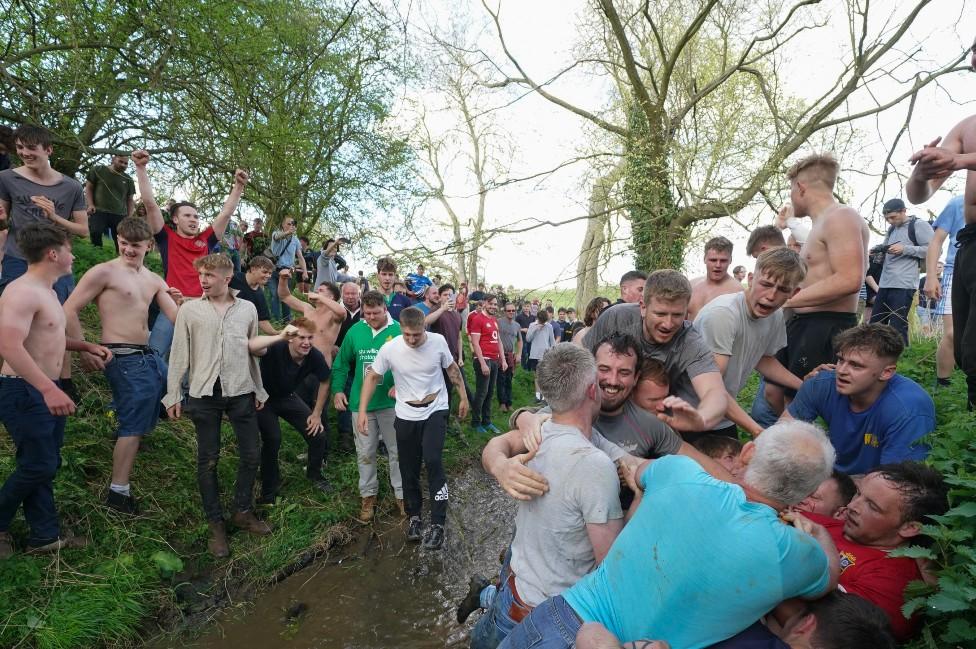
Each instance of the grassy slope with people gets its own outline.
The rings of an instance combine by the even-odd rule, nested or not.
[[[146,440],[134,470],[133,485],[143,511],[137,519],[120,516],[102,505],[110,473],[114,423],[108,409],[111,396],[103,376],[75,374],[82,398],[79,413],[69,420],[61,468],[54,484],[64,526],[89,538],[89,546],[46,557],[17,556],[0,564],[0,646],[72,647],[131,646],[136,638],[227,601],[226,594],[246,593],[269,584],[316,551],[346,537],[359,504],[355,458],[349,453],[332,455],[326,471],[336,490],[328,495],[315,492],[303,478],[304,444],[298,434],[285,432],[281,452],[283,487],[279,504],[262,510],[276,531],[270,537],[258,538],[235,532],[231,538],[232,557],[218,562],[206,555],[207,526],[200,508],[195,476],[195,436],[189,421],[164,422]],[[924,609],[930,624],[918,646],[942,647],[960,644],[976,633],[970,621],[976,614],[976,553],[972,550],[976,521],[976,444],[971,433],[971,416],[965,412],[962,381],[958,376],[952,387],[935,395],[940,418],[931,461],[952,478],[954,511],[930,529],[935,541],[930,552],[940,566],[940,593],[919,590],[917,604]],[[934,369],[934,344],[926,342],[915,345],[900,363],[903,372],[930,387]],[[449,434],[445,457],[448,468],[476,459],[486,439],[475,435],[464,422],[463,437]],[[226,427],[220,475],[225,496],[233,483],[236,463],[233,436]],[[113,256],[110,247],[99,252],[82,242],[76,244],[76,273]],[[515,404],[529,403],[534,393],[530,374],[518,371],[513,389]],[[6,434],[0,436],[0,477],[13,469],[13,448]],[[389,516],[395,507],[385,475],[381,477],[381,509]],[[84,314],[88,332],[96,330],[97,316],[91,308]],[[19,515],[11,531],[20,539],[26,531]],[[503,428],[508,418],[495,407],[495,424]],[[158,271],[158,257],[149,261]],[[470,362],[465,368],[471,381]]]
[[[232,532],[230,558],[216,562],[206,553],[207,526],[200,507],[195,474],[195,434],[189,420],[162,423],[146,438],[134,469],[132,485],[142,511],[135,519],[118,514],[102,505],[111,471],[114,421],[108,407],[112,398],[104,377],[75,372],[75,381],[82,397],[78,413],[69,419],[55,491],[63,526],[88,538],[88,548],[65,550],[54,556],[28,556],[21,554],[0,563],[0,647],[31,646],[46,648],[126,646],[159,630],[158,621],[170,627],[181,618],[226,602],[226,594],[248,593],[267,584],[335,541],[349,538],[349,530],[357,526],[352,517],[359,511],[358,474],[353,453],[332,454],[325,472],[335,488],[331,494],[318,493],[304,478],[302,438],[286,426],[280,455],[284,484],[278,505],[260,509],[276,531],[264,539]],[[465,421],[460,438],[454,416],[444,456],[448,469],[478,458],[486,437],[475,435]],[[233,434],[225,423],[220,478],[224,501],[232,488],[237,465]],[[75,243],[76,276],[95,263],[112,258],[113,249],[95,250],[85,242]],[[8,435],[0,434],[0,476],[6,477],[14,467],[13,448]],[[380,513],[391,516],[396,507],[384,468],[382,468]],[[531,402],[533,391],[528,375],[517,376],[513,394],[518,404]],[[91,340],[97,328],[97,314],[90,306],[83,316]],[[27,530],[19,514],[10,531],[22,541]],[[508,418],[495,407],[495,424],[504,428]],[[333,445],[336,437],[334,419],[331,424]],[[159,269],[158,257],[149,261]]]

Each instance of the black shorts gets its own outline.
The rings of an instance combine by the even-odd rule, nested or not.
[[[802,379],[808,373],[821,364],[834,362],[836,357],[833,347],[833,339],[839,333],[857,325],[857,316],[853,313],[831,312],[796,313],[787,323],[787,346],[777,354],[778,360],[795,375]],[[793,391],[787,391],[792,397]]]

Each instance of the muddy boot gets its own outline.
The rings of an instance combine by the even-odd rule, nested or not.
[[[214,522],[209,522],[210,538],[208,541],[208,550],[213,557],[217,558],[226,558],[230,555],[225,526],[224,521],[216,521]]]
[[[422,519],[418,516],[412,516],[409,521],[406,536],[407,540],[413,542],[418,542],[422,539],[423,531],[423,524]]]
[[[457,610],[457,623],[463,624],[471,613],[481,608],[481,591],[489,585],[489,581],[484,577],[480,575],[475,575],[471,577],[469,584],[469,590],[465,597],[459,604]]]
[[[14,553],[13,541],[12,538],[8,532],[0,532],[0,560],[11,557]]]
[[[238,528],[258,536],[266,536],[271,534],[272,530],[269,524],[257,518],[252,510],[245,512],[237,512],[232,515],[231,520],[232,524]]]
[[[422,545],[423,548],[429,550],[438,550],[442,548],[445,538],[445,534],[443,525],[437,524],[431,524],[428,528],[424,535]]]
[[[361,509],[356,519],[363,524],[367,524],[371,522],[375,514],[376,496],[366,496],[362,498]]]
[[[406,518],[407,515],[405,509],[405,504],[403,499],[396,499],[397,503],[398,511],[401,518]]]
[[[86,547],[88,543],[87,538],[73,535],[69,531],[64,535],[52,541],[41,545],[28,545],[27,554],[40,554],[57,552],[66,548],[82,548]]]

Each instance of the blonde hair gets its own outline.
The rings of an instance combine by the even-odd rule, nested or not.
[[[796,162],[787,172],[787,177],[791,182],[802,174],[807,182],[822,182],[828,189],[833,190],[839,170],[839,162],[830,154],[812,154]]]
[[[233,264],[229,257],[221,253],[214,253],[197,259],[193,262],[194,268],[198,270],[203,269],[210,271],[221,271],[227,274],[233,274]]]
[[[801,283],[807,274],[807,264],[796,251],[786,247],[769,249],[759,255],[754,272],[757,279],[764,274],[770,279],[776,281],[781,281],[795,287]]]

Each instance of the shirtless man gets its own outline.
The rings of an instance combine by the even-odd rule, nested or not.
[[[291,269],[279,269],[278,296],[281,302],[300,313],[314,324],[316,329],[313,345],[323,354],[330,368],[338,350],[336,343],[340,328],[346,316],[346,310],[340,302],[339,290],[334,284],[324,283],[318,286],[315,291],[306,294],[310,302],[302,302],[291,293],[288,282],[292,273]]]
[[[715,237],[706,242],[704,259],[707,271],[705,276],[691,280],[692,294],[689,304],[687,317],[689,321],[693,321],[702,307],[716,297],[720,295],[735,293],[743,291],[743,285],[729,274],[728,270],[731,260],[733,245],[726,237]]]
[[[818,366],[834,361],[833,339],[835,335],[857,324],[858,295],[866,270],[869,233],[865,220],[852,208],[838,203],[832,194],[839,166],[833,156],[815,154],[800,160],[786,173],[791,185],[791,201],[794,216],[811,218],[812,228],[800,254],[807,263],[808,271],[799,291],[783,307],[793,309],[793,317],[787,321],[787,346],[776,357],[784,366],[801,379]],[[767,381],[766,397],[775,411],[780,414],[785,404],[782,389]]]
[[[47,552],[82,543],[79,539],[62,537],[53,492],[53,481],[60,463],[60,449],[63,442],[66,417],[76,411],[75,403],[61,388],[59,379],[66,349],[89,352],[105,363],[113,356],[108,349],[82,341],[67,339],[65,332],[65,316],[53,287],[58,279],[70,273],[73,259],[68,232],[50,223],[38,222],[25,225],[17,231],[17,244],[28,264],[27,271],[9,284],[0,299],[0,352],[4,359],[0,375],[0,420],[10,434],[16,449],[14,470],[0,489],[0,560],[13,554],[12,539],[8,531],[14,516],[22,504],[29,531],[27,546],[30,552]]]
[[[153,429],[158,419],[160,402],[165,392],[167,367],[161,357],[149,346],[148,309],[155,300],[163,316],[176,321],[177,306],[165,281],[145,267],[143,261],[153,242],[153,234],[147,222],[140,218],[125,218],[116,227],[120,257],[92,267],[82,278],[64,306],[68,335],[79,340],[84,338],[79,313],[89,303],[96,303],[100,314],[102,344],[113,351],[113,359],[107,364],[100,357],[82,352],[82,366],[91,371],[103,369],[111,388],[118,424],[110,486],[106,498],[106,505],[125,514],[137,514],[136,502],[131,493],[129,478],[142,437]]]
[[[976,115],[972,115],[955,125],[944,138],[938,138],[912,156],[911,163],[915,166],[905,188],[907,197],[914,205],[927,201],[953,172],[963,170],[968,171],[963,207],[966,226],[956,234],[957,250],[954,269],[952,301],[955,361],[967,377],[969,409],[976,405],[976,318],[970,318],[970,313],[976,300],[976,231]],[[976,72],[976,41],[971,48],[971,68]]]

